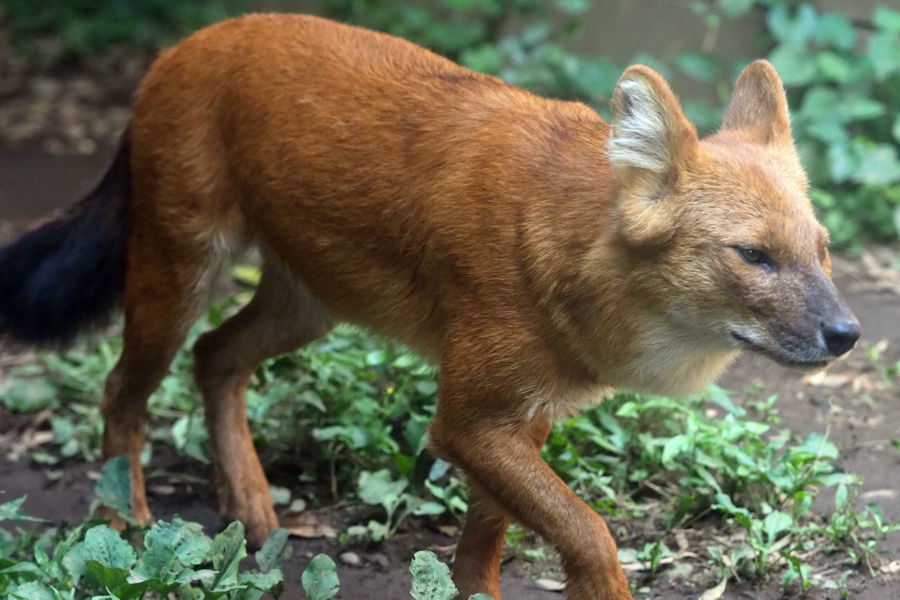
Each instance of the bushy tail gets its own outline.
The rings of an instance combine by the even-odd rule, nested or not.
[[[132,226],[130,160],[130,142],[127,130],[114,161],[94,190],[59,218],[40,227],[0,251],[0,336],[22,343],[38,345],[61,345],[70,341],[82,330],[102,323],[117,306],[124,288],[127,265],[127,248]]]

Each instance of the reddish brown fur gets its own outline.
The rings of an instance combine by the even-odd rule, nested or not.
[[[434,451],[460,467],[473,481],[472,508],[459,547],[455,578],[463,598],[479,590],[499,598],[499,557],[506,525],[514,517],[557,546],[569,574],[569,598],[623,600],[631,597],[605,522],[570,491],[538,456],[552,419],[620,386],[673,394],[696,389],[714,377],[738,351],[728,328],[737,323],[775,343],[808,314],[809,280],[824,281],[824,236],[805,197],[805,180],[791,144],[783,91],[771,65],[755,62],[743,74],[721,133],[700,142],[662,78],[647,67],[631,67],[621,81],[638,83],[664,117],[667,166],[663,173],[609,161],[610,126],[585,105],[545,100],[485,75],[475,74],[403,40],[310,17],[259,15],[231,20],[201,31],[162,55],[140,85],[132,128],[134,232],[130,243],[124,354],[107,385],[105,454],[131,456],[135,515],[148,520],[139,459],[145,405],[200,307],[216,264],[232,248],[253,242],[265,256],[263,283],[249,307],[197,343],[197,375],[205,401],[222,510],[246,523],[251,540],[261,542],[277,522],[244,416],[244,385],[260,361],[321,336],[338,320],[350,320],[404,341],[441,366],[440,402],[430,434]],[[784,267],[777,279],[742,261],[730,245],[753,244],[768,248]],[[621,84],[613,103],[615,125],[636,106]]]

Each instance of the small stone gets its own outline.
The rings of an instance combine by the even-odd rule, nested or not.
[[[349,566],[358,567],[362,566],[363,562],[361,557],[357,553],[348,551],[340,554],[339,558],[342,563]]]
[[[387,557],[382,553],[375,553],[368,556],[369,560],[382,568],[387,569],[389,566],[389,561]]]

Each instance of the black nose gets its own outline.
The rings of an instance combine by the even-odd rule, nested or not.
[[[860,331],[859,324],[855,321],[837,321],[822,325],[822,331],[825,343],[830,354],[834,356],[839,356],[852,349],[860,336]]]

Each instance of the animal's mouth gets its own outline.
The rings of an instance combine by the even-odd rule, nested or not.
[[[814,371],[824,368],[829,365],[829,360],[798,360],[793,358],[787,357],[780,353],[754,342],[735,332],[731,332],[732,337],[739,342],[743,348],[762,355],[785,367],[807,371]]]

